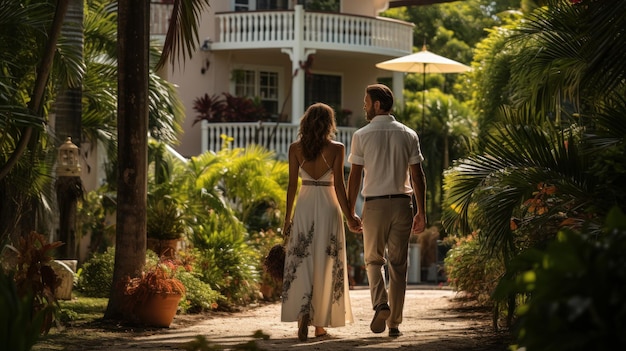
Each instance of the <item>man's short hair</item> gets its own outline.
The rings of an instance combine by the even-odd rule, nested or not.
[[[394,97],[393,93],[386,85],[380,84],[373,84],[368,86],[367,87],[366,92],[370,97],[373,104],[376,100],[380,102],[380,109],[387,112],[391,111],[394,101]]]

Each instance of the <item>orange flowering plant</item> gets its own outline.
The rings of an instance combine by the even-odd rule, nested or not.
[[[148,296],[154,294],[174,294],[185,295],[186,289],[184,285],[175,275],[177,270],[183,268],[180,264],[174,260],[168,259],[162,259],[155,264],[150,266],[144,271],[140,277],[132,278],[127,278],[124,283],[124,294],[130,297],[129,300],[133,305],[138,302],[145,301]]]

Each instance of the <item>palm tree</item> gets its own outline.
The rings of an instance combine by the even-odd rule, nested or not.
[[[118,113],[118,176],[115,266],[114,264],[113,286],[120,284],[125,277],[136,277],[140,275],[145,262],[146,238],[147,161],[149,49],[149,1],[120,0],[118,4],[118,90],[119,94]],[[186,1],[174,0],[172,18],[164,46],[162,59],[156,66],[161,66],[171,57],[172,64],[178,58],[186,59],[187,55],[191,56],[198,42],[197,25],[199,15],[208,4],[208,0]],[[125,297],[120,289],[113,289],[104,318],[111,319],[129,319],[133,313],[124,308]],[[172,52],[178,53],[177,57],[171,56]]]
[[[625,172],[618,164],[626,163],[624,145],[626,106],[624,77],[626,73],[626,43],[621,35],[626,28],[626,20],[623,15],[626,4],[590,0],[576,3],[565,1],[550,1],[548,6],[537,9],[507,31],[498,31],[496,35],[503,35],[504,42],[493,41],[502,47],[500,59],[490,62],[498,68],[491,71],[491,64],[483,67],[483,72],[508,72],[510,76],[506,83],[487,77],[492,86],[507,87],[490,93],[501,103],[506,103],[490,124],[482,125],[485,135],[480,141],[480,149],[467,158],[458,161],[446,177],[446,210],[444,222],[451,232],[464,233],[477,229],[486,248],[508,259],[529,247],[542,247],[552,240],[560,227],[587,228],[593,233],[599,233],[604,217],[613,205],[623,207],[626,199]]]
[[[38,204],[45,204],[51,196],[43,190],[48,189],[51,160],[54,156],[51,152],[44,128],[47,118],[48,100],[54,91],[54,87],[62,78],[50,79],[61,26],[69,1],[57,1],[55,7],[45,0],[25,3],[3,0],[0,4],[0,19],[3,29],[0,33],[0,65],[4,73],[0,79],[0,96],[2,137],[0,141],[2,164],[0,168],[0,194],[4,200],[0,206],[0,241],[16,241],[18,237],[40,227],[39,223],[47,222],[38,209]],[[63,47],[63,42],[57,46]]]

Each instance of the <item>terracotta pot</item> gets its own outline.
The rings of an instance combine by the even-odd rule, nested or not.
[[[180,294],[152,294],[144,302],[135,306],[135,313],[141,323],[148,326],[163,327],[169,327],[172,322],[175,315],[176,315],[178,304],[182,297]]]

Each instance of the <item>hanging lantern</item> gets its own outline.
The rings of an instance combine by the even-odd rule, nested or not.
[[[67,137],[65,142],[58,148],[57,172],[57,176],[75,177],[79,177],[81,172],[79,161],[79,149],[76,145],[71,142],[71,137]]]

